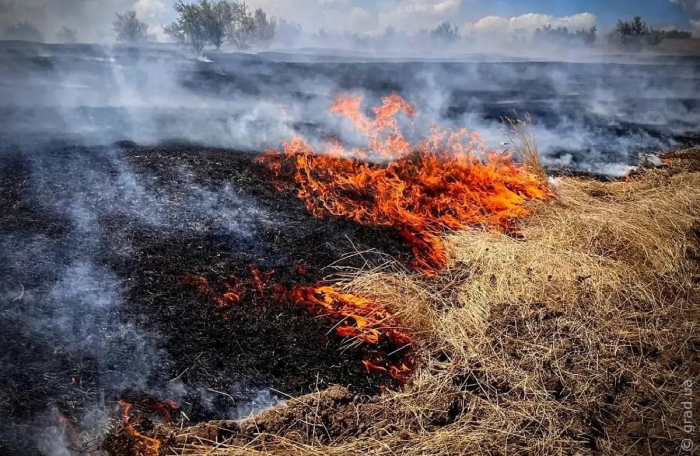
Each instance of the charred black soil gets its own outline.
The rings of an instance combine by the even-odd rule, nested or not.
[[[208,295],[185,285],[183,278],[194,276],[206,278],[215,292],[231,277],[250,278],[250,264],[273,273],[272,280],[284,286],[315,283],[334,270],[326,268],[349,253],[377,249],[395,256],[410,256],[396,232],[361,226],[346,221],[314,219],[293,192],[279,192],[263,166],[253,162],[256,154],[176,145],[148,148],[123,143],[113,148],[62,147],[39,154],[4,152],[0,166],[0,196],[4,209],[0,217],[2,294],[1,335],[3,372],[0,376],[0,410],[13,425],[0,432],[0,454],[32,454],[33,430],[69,420],[79,424],[90,408],[101,406],[115,411],[117,399],[138,400],[148,398],[176,400],[191,421],[230,417],[251,411],[250,399],[269,388],[281,399],[339,384],[361,393],[375,393],[392,379],[376,373],[368,375],[362,364],[363,348],[345,348],[333,331],[333,322],[312,316],[307,310],[266,294],[248,293],[235,305],[223,310]],[[66,288],[65,273],[76,263],[105,276],[78,273]],[[101,290],[81,289],[89,281],[110,287],[109,305]],[[343,259],[343,266],[362,267],[368,254]],[[85,306],[64,313],[75,301],[88,302]],[[80,225],[87,213],[90,226]],[[91,307],[98,304],[103,311],[96,313]],[[66,339],[67,331],[80,335]]]

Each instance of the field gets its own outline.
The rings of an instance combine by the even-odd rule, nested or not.
[[[5,349],[0,356],[0,455],[106,454],[112,456],[286,454],[312,455],[679,454],[688,435],[685,420],[697,429],[700,338],[697,333],[700,269],[700,157],[697,148],[700,69],[693,58],[631,58],[622,63],[353,61],[316,55],[214,54],[197,60],[166,49],[103,48],[2,43],[0,54],[4,70],[0,84],[0,233],[0,342]],[[500,118],[527,115],[533,120],[514,129]],[[457,136],[432,136],[431,123]],[[344,144],[354,159],[333,155]],[[496,150],[515,150],[515,164]]]

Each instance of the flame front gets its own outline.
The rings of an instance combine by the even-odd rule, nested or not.
[[[280,177],[293,178],[298,187],[298,196],[305,201],[307,207],[317,218],[329,215],[349,218],[361,224],[396,227],[407,242],[413,247],[416,268],[431,273],[444,267],[448,259],[440,235],[447,229],[462,229],[471,226],[482,226],[508,230],[512,228],[513,222],[527,215],[526,201],[534,199],[544,199],[548,195],[547,186],[523,166],[513,162],[509,154],[487,150],[477,135],[464,129],[447,133],[434,126],[428,139],[413,146],[401,132],[397,116],[400,112],[412,119],[416,114],[416,110],[396,93],[382,99],[382,105],[372,109],[373,119],[362,114],[360,97],[341,97],[331,106],[331,112],[346,117],[367,140],[367,148],[347,150],[338,140],[329,141],[324,150],[318,154],[309,143],[298,137],[284,143],[284,153],[269,152],[258,159]]]

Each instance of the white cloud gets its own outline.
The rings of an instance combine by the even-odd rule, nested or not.
[[[691,17],[700,20],[700,0],[671,0],[671,2],[681,4],[689,13]]]
[[[245,3],[252,9],[261,8],[271,15],[299,24],[306,32],[314,32],[324,27],[326,30],[341,31],[353,30],[360,32],[368,31],[367,21],[372,19],[372,15],[367,11],[361,8],[352,6],[349,0],[249,0]]]
[[[694,37],[700,38],[700,20],[692,20],[690,21],[691,25],[691,31]]]
[[[396,9],[389,11],[380,12],[378,16],[378,24],[381,30],[390,25],[397,29],[413,32],[426,28],[432,28],[443,21],[454,21],[455,17],[458,13],[462,0],[407,0],[400,3]]]
[[[132,7],[137,14],[140,19],[147,22],[156,18],[166,12],[166,5],[164,1],[160,0],[138,0]]]
[[[350,0],[248,0],[247,4],[252,8],[261,7],[270,14],[298,23],[306,32],[314,32],[321,28],[331,31],[347,31],[363,33],[379,33],[391,24],[396,30],[417,31],[422,28],[432,28],[442,21],[456,22],[462,0],[402,0],[394,3],[390,9],[382,5],[382,2],[377,2],[370,7],[364,8],[359,7]]]
[[[550,25],[555,28],[560,27],[566,27],[571,30],[588,29],[596,25],[596,15],[589,13],[582,13],[570,16],[559,17],[548,15],[530,13],[508,18],[496,16],[487,16],[478,21],[465,23],[463,28],[465,32],[498,36],[509,38],[511,33],[519,29],[531,32],[538,28]]]

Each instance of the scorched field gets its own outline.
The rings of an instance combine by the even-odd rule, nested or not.
[[[652,59],[586,63],[338,60],[317,55],[245,54],[192,58],[167,48],[113,48],[3,43],[0,49],[0,208],[0,454],[5,455],[467,455],[678,454],[697,422],[700,367],[700,153],[697,148],[700,68],[694,59]]]

